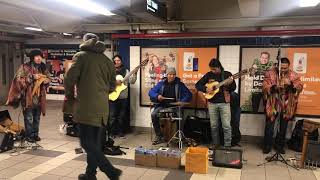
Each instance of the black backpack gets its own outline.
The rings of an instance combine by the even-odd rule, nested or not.
[[[296,122],[296,123],[290,139],[287,143],[289,149],[293,150],[297,152],[302,152],[303,140],[304,133],[303,128],[303,121],[304,121],[303,119]],[[318,139],[319,134],[317,129],[311,133],[309,133],[308,137],[308,141],[309,140],[317,141]]]

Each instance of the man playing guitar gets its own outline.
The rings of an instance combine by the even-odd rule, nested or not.
[[[213,149],[220,145],[219,140],[219,117],[220,117],[224,134],[224,146],[229,147],[231,146],[231,127],[230,123],[231,119],[230,100],[230,92],[232,92],[236,89],[236,85],[231,73],[227,71],[226,72],[218,59],[212,58],[209,64],[210,71],[203,76],[195,85],[197,90],[208,94],[216,92],[216,94],[210,99],[208,99],[208,108],[210,119],[211,131],[213,142]],[[211,82],[221,82],[225,81],[220,88],[218,92],[217,86],[208,86],[207,84]]]

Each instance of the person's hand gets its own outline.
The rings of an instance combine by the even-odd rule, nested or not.
[[[255,69],[257,69],[257,65],[255,64],[251,66]]]
[[[276,86],[277,85],[273,85],[270,89],[270,93],[272,94],[277,92],[278,90]]]
[[[233,76],[232,76],[230,77],[226,80],[225,86],[226,85],[230,85],[233,81]]]
[[[122,81],[118,80],[116,81],[116,85],[121,85]]]
[[[158,97],[158,101],[160,101],[160,102],[164,100],[164,97],[162,95],[158,95],[157,99]]]
[[[283,78],[282,80],[284,85],[289,85],[290,83],[290,82],[289,78]]]
[[[207,93],[211,93],[216,90],[216,86],[214,86],[211,88],[207,87],[206,90]]]
[[[50,79],[48,78],[46,78],[43,83],[46,84],[50,83]]]
[[[38,74],[33,74],[33,78],[36,80],[40,79],[41,76]]]

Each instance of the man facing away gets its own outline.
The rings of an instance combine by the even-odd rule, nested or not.
[[[73,58],[74,63],[66,74],[64,85],[65,85],[66,95],[67,101],[72,101],[76,102],[75,105],[74,120],[80,124],[80,141],[82,148],[87,152],[87,166],[85,174],[80,174],[78,178],[80,180],[96,180],[97,166],[103,172],[112,180],[117,180],[121,174],[123,172],[113,166],[104,155],[102,151],[103,134],[105,132],[103,127],[107,124],[109,113],[109,108],[108,95],[115,86],[115,70],[112,61],[103,54],[106,48],[104,43],[100,41],[97,35],[90,33],[86,33],[83,38],[83,42],[80,46],[80,52],[76,53]],[[77,91],[75,96],[75,85]]]
[[[224,80],[227,80],[227,83],[221,87],[218,93],[212,98],[208,100],[208,108],[210,119],[211,131],[213,142],[213,149],[220,145],[219,138],[219,117],[220,117],[223,130],[224,134],[224,143],[223,143],[225,147],[231,147],[232,130],[230,124],[231,120],[230,99],[230,92],[234,91],[236,87],[235,81],[234,81],[230,72],[224,70],[223,66],[218,59],[212,58],[209,64],[210,71],[203,76],[195,85],[198,91],[210,93],[216,90],[215,86],[212,88],[206,88],[206,84],[212,81],[221,82]]]

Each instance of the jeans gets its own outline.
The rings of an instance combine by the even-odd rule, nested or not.
[[[154,129],[156,136],[162,136],[160,126],[160,120],[158,114],[160,110],[165,109],[165,107],[157,106],[159,107],[155,107],[151,114],[152,121]]]
[[[285,139],[288,122],[287,120],[284,120],[282,114],[280,115],[279,126],[279,130],[277,133],[275,141],[275,144],[279,147],[283,148],[285,144]],[[266,118],[265,130],[264,141],[264,146],[267,147],[271,147],[272,145],[274,130],[274,126],[277,119],[273,121],[269,120],[271,119]]]
[[[103,133],[105,133],[105,129],[101,127],[92,126],[90,125],[80,124],[80,141],[82,148],[86,151],[87,155],[87,163],[86,174],[95,176],[97,172],[96,170],[98,166],[102,172],[103,172],[111,179],[117,176],[117,170],[109,161],[104,155],[103,151],[102,150],[102,141]]]
[[[23,113],[24,117],[25,133],[26,138],[34,138],[38,136],[39,136],[39,128],[40,122],[41,110],[40,106],[35,106],[37,107],[29,108],[24,109]]]
[[[210,118],[211,131],[213,143],[213,145],[218,145],[220,144],[219,139],[219,117],[221,118],[221,122],[224,135],[224,146],[230,147],[231,145],[231,141],[232,131],[230,123],[231,121],[231,115],[230,104],[228,103],[210,103],[209,101],[208,105],[208,109]]]
[[[112,134],[124,134],[124,133],[127,128],[125,127],[126,125],[125,121],[127,110],[127,99],[118,99],[115,101],[110,101],[110,116],[109,127]]]
[[[263,94],[261,93],[252,93],[252,97],[251,101],[252,105],[252,111],[255,113],[257,113],[259,110],[261,99],[263,98]]]

